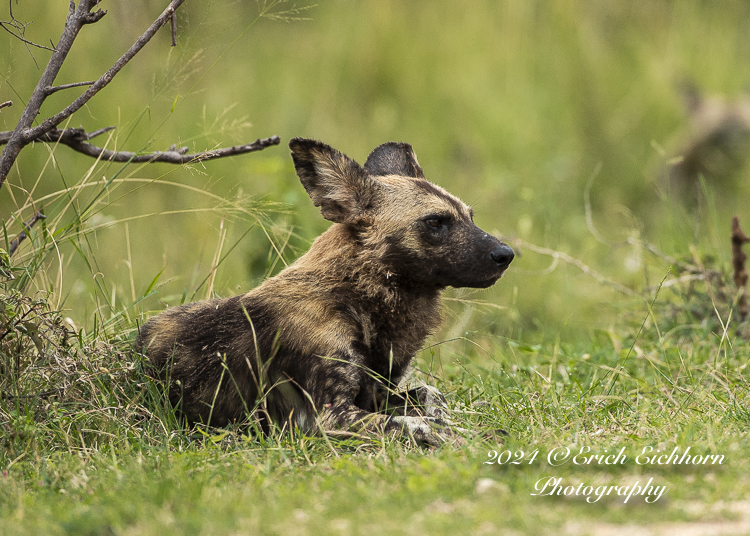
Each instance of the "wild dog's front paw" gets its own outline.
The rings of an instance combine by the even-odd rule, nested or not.
[[[449,410],[446,399],[442,393],[436,388],[428,385],[424,385],[409,391],[409,395],[417,401],[422,412],[425,416],[445,420],[452,424],[449,420]]]
[[[439,418],[431,417],[401,416],[396,416],[391,418],[393,423],[400,426],[403,434],[411,436],[419,442],[435,447],[448,443],[459,445],[465,444],[466,442],[459,429],[454,429],[448,421]]]

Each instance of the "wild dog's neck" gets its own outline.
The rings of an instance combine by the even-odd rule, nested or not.
[[[386,266],[381,259],[382,252],[363,246],[354,231],[346,225],[334,224],[331,228],[316,239],[308,252],[295,263],[296,269],[313,269],[320,273],[321,277],[329,281],[349,282],[353,289],[362,294],[362,298],[384,299],[391,304],[408,296],[439,301],[441,288],[435,287],[416,287],[401,280],[395,269]]]
[[[379,259],[378,252],[364,247],[345,225],[334,225],[314,242],[309,251],[286,270],[277,276],[278,280],[292,279],[307,286],[311,284],[318,293],[317,298],[327,302],[331,310],[346,310],[346,316],[359,324],[366,344],[372,351],[393,355],[401,371],[421,347],[429,334],[434,332],[441,322],[440,307],[440,289],[402,285],[398,280]]]

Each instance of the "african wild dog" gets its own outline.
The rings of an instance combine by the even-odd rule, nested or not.
[[[711,184],[725,187],[742,177],[747,164],[750,151],[750,94],[745,93],[737,98],[730,100],[717,96],[705,96],[693,82],[688,80],[681,85],[688,121],[675,155],[667,161],[666,176],[668,190],[681,197],[695,201],[702,196],[701,178]]]
[[[281,427],[296,426],[309,433],[317,430],[407,434],[433,446],[456,437],[446,420],[445,399],[435,388],[423,387],[398,394],[394,391],[426,338],[440,322],[440,291],[448,286],[484,288],[495,284],[515,256],[511,248],[477,227],[472,220],[472,209],[425,178],[410,144],[389,142],[374,149],[363,166],[319,141],[297,138],[290,141],[293,162],[302,184],[324,217],[334,223],[297,262],[245,295],[175,307],[148,321],[139,331],[135,348],[146,355],[168,384],[170,401],[190,420],[219,425],[243,420],[250,411],[259,407],[264,430],[268,431],[269,420]]]

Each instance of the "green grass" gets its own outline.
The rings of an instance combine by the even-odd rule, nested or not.
[[[302,13],[308,21],[256,20],[260,4],[188,3],[181,12],[178,48],[170,49],[165,31],[69,124],[90,129],[118,125],[107,146],[147,151],[183,144],[197,150],[280,134],[283,147],[197,166],[128,166],[95,162],[61,147],[27,147],[0,193],[4,240],[10,240],[37,207],[47,214],[13,258],[0,257],[0,534],[486,533],[618,533],[633,524],[685,532],[718,523],[726,533],[748,533],[750,485],[748,346],[736,307],[737,292],[731,280],[729,225],[732,214],[747,215],[748,169],[743,166],[724,179],[705,177],[700,204],[666,194],[659,176],[688,130],[677,84],[688,76],[707,92],[739,99],[750,75],[748,5],[742,1],[617,3],[585,0],[551,0],[544,2],[364,2],[326,3]],[[428,177],[473,204],[480,227],[517,240],[518,257],[504,279],[487,291],[451,290],[446,295],[444,325],[417,357],[415,375],[444,391],[460,426],[477,432],[467,446],[424,450],[404,440],[274,436],[262,441],[241,429],[184,429],[129,348],[137,323],[171,305],[245,291],[298,257],[327,226],[300,186],[284,144],[295,135],[317,137],[362,162],[373,147],[389,139],[412,142]],[[107,67],[157,13],[151,2],[109,3],[107,18],[83,31],[58,83],[92,79]],[[15,100],[0,116],[0,130],[10,130],[39,74],[22,43],[3,35],[0,100]],[[537,496],[535,486],[553,476],[568,486],[625,486],[649,481],[668,489],[656,503],[610,495],[592,504],[581,496]],[[58,34],[67,5],[54,3],[42,10],[14,4],[16,17],[33,21],[26,34],[41,43]],[[634,459],[646,448],[725,456],[719,465],[639,464]],[[627,453],[623,465],[551,465],[548,453],[585,448],[592,454]],[[523,464],[488,464],[490,452],[523,452]],[[60,93],[43,111],[48,114],[74,94]],[[33,51],[41,65],[47,53]]]

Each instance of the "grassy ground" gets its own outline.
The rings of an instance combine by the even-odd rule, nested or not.
[[[17,385],[35,385],[36,393],[67,381],[65,395],[2,401],[2,485],[0,489],[0,531],[4,534],[90,534],[363,533],[373,531],[430,533],[481,532],[607,534],[621,525],[649,525],[654,530],[692,530],[706,522],[724,529],[697,534],[744,533],[750,520],[750,485],[743,476],[750,468],[747,440],[748,408],[747,351],[742,342],[709,327],[657,325],[658,316],[644,313],[642,329],[602,335],[577,349],[564,344],[530,347],[511,340],[493,338],[490,360],[464,348],[423,352],[417,366],[423,371],[441,361],[438,385],[448,396],[460,425],[478,431],[505,429],[509,434],[472,439],[467,446],[425,451],[407,443],[383,439],[341,441],[334,438],[280,436],[261,441],[238,429],[181,429],[139,366],[104,342],[81,347],[76,339],[46,362],[28,363]],[[39,324],[38,337],[41,345],[54,344],[54,318],[47,327],[28,314],[26,324]],[[13,339],[33,353],[34,344],[19,335]]]
[[[3,279],[0,300],[0,534],[146,534],[359,533],[750,534],[747,349],[730,272],[729,220],[747,209],[747,166],[742,162],[724,174],[704,177],[699,198],[670,194],[660,177],[690,131],[677,83],[690,77],[704,90],[737,101],[750,76],[750,16],[745,2],[607,3],[579,0],[541,2],[474,2],[471,8],[451,2],[331,2],[300,13],[311,21],[254,20],[265,3],[188,3],[180,19],[180,45],[169,52],[166,32],[71,124],[93,130],[111,124],[119,126],[107,144],[129,150],[159,150],[176,143],[202,149],[273,135],[317,137],[361,161],[374,146],[391,139],[412,142],[428,177],[473,204],[479,226],[511,240],[521,255],[494,289],[480,292],[448,291],[444,326],[417,357],[415,375],[445,392],[461,426],[480,432],[507,430],[429,452],[403,441],[280,436],[261,441],[240,429],[183,429],[129,350],[136,323],[172,304],[246,290],[297,257],[326,226],[299,185],[284,147],[194,167],[120,166],[92,162],[61,147],[28,147],[0,193],[0,207],[9,240],[36,207],[48,215],[12,259],[0,258]],[[108,4],[108,16],[82,33],[73,57],[58,82],[92,79],[118,56],[157,10],[146,1]],[[0,115],[0,130],[10,130],[39,74],[23,44],[8,36],[0,100],[16,101]],[[24,5],[13,6],[16,17],[34,20],[26,35],[40,42],[54,37],[67,8],[62,2],[24,14]],[[673,453],[702,456],[698,465],[666,459]],[[626,493],[652,485],[660,497]],[[626,459],[604,463],[622,451]]]

